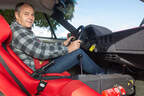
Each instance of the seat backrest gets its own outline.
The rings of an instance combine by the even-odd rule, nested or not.
[[[1,44],[4,43],[7,49],[7,50],[9,53],[19,64],[21,66],[28,72],[31,74],[32,73],[34,72],[25,64],[23,62],[12,50],[10,47],[10,43],[12,39],[12,32],[10,27],[8,23],[6,23],[8,22],[4,20],[6,19],[2,18],[4,17],[0,15],[0,35],[1,33],[0,38],[0,42]]]
[[[12,32],[9,25],[5,19],[4,20],[3,16],[0,15],[0,72],[1,72],[14,83],[17,85],[13,78],[12,78],[8,72],[3,66],[2,64],[6,64],[12,72],[17,78],[17,79],[21,81],[21,82],[24,86],[30,93],[34,93],[35,92],[40,81],[38,80],[36,80],[29,75],[26,71],[23,66],[21,66],[22,64],[25,65],[23,62],[19,63],[21,62],[16,62],[18,61],[8,53],[7,50],[6,51],[3,47],[3,43],[4,45],[5,43],[6,47],[9,47],[9,43],[11,42],[12,36]],[[14,53],[12,50],[11,53],[13,52],[13,53],[15,56],[15,57],[19,58],[14,54]],[[18,60],[20,61],[20,59]]]
[[[1,30],[0,35],[0,44],[1,44],[6,41],[9,37],[11,33],[11,29],[10,29],[9,25],[1,15],[0,16],[0,32]]]
[[[16,84],[13,80],[9,75],[2,74],[5,73],[9,74],[6,72],[5,72],[4,68],[1,66],[0,67],[0,79],[1,77],[0,81],[1,79],[0,83],[1,81],[0,86],[1,87],[3,88],[0,88],[0,92],[1,92],[6,95],[11,96],[9,95],[14,95],[15,93],[16,92],[18,92],[16,94],[21,94],[21,96],[25,96],[23,92],[20,90],[18,86],[16,86]],[[5,42],[7,40],[8,41],[10,41],[6,39],[10,38],[9,37],[11,33],[11,30],[8,23],[6,22],[4,18],[0,15],[0,51],[3,51],[2,47],[1,47],[4,41]],[[2,60],[2,55],[0,52],[0,60],[1,58]],[[7,88],[12,88],[12,90],[8,90]],[[11,94],[11,91],[14,91],[15,91],[15,92],[14,92]],[[0,65],[2,65],[1,62],[1,60],[0,61]],[[9,83],[9,78],[11,80]]]

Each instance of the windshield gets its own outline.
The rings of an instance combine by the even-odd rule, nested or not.
[[[74,17],[69,22],[74,26],[77,28],[81,25],[88,26],[86,25],[93,24],[103,26],[108,28],[113,31],[113,32],[130,28],[137,27],[138,27],[142,20],[144,16],[143,9],[144,11],[144,3],[139,0],[77,0],[77,4],[75,6]],[[64,28],[61,26],[57,26],[57,30],[55,32],[57,37],[60,38],[66,38],[67,36],[68,31]],[[35,35],[46,36],[51,37],[51,33],[49,33],[49,29],[45,28],[43,28],[39,29],[39,28],[35,26],[33,29],[35,31],[40,31],[38,32],[34,32],[37,34]]]

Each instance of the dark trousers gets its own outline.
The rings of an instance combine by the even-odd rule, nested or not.
[[[76,57],[80,54],[82,55],[81,61],[83,68],[84,71],[88,73],[95,74],[104,73],[104,70],[97,65],[82,49],[77,49],[79,50],[73,51],[73,52],[57,58],[55,59],[54,60],[54,64],[49,67],[46,73],[60,73],[73,67],[78,64],[80,64],[80,60]]]

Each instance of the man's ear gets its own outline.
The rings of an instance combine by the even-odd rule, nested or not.
[[[19,13],[17,12],[15,12],[15,15],[16,21],[19,17]]]

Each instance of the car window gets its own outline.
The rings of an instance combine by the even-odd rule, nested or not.
[[[42,27],[34,26],[32,29],[36,36],[40,37],[44,37],[53,38],[53,36],[49,28]],[[64,26],[59,25],[58,27],[57,25],[57,30],[55,30],[56,37],[59,39],[66,39],[67,38],[67,34],[70,32],[64,28],[62,27]]]

